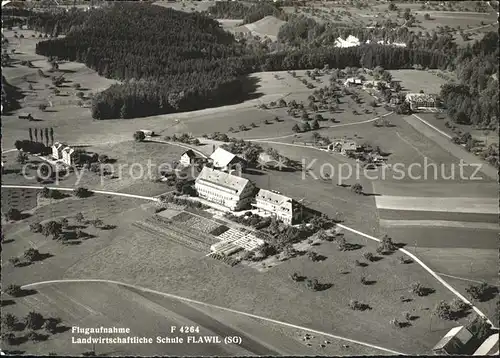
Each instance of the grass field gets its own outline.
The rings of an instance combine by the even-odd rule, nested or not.
[[[441,86],[447,82],[445,80],[433,74],[426,71],[412,70],[392,70],[388,72],[390,72],[392,76],[394,81],[400,81],[403,91],[412,92],[418,92],[422,89],[425,93],[432,94],[437,94],[441,91]]]

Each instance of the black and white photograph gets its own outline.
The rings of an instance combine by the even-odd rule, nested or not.
[[[1,317],[0,356],[112,357],[387,356],[486,356],[499,354],[499,238],[499,1],[349,0],[165,0],[135,1],[67,0],[2,1],[1,72]]]

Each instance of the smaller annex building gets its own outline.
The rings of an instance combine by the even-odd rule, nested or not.
[[[299,203],[292,199],[278,192],[264,189],[260,189],[255,198],[255,203],[251,204],[260,211],[263,211],[273,216],[287,224],[293,225],[297,218],[299,209]]]
[[[200,198],[204,199],[208,201],[225,207],[232,211],[240,210],[249,206],[253,197],[254,185],[247,179],[215,169],[204,167],[198,176],[195,181],[195,188]]]
[[[213,165],[213,168],[225,171],[228,171],[232,169],[239,169],[243,170],[245,166],[246,162],[241,158],[234,154],[220,147],[218,147],[212,154],[210,157]]]

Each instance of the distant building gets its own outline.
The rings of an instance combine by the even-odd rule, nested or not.
[[[332,151],[339,152],[343,155],[347,156],[352,154],[360,150],[360,146],[354,141],[348,140],[339,140],[341,141],[336,141],[328,145],[328,150]]]
[[[74,164],[75,164],[75,149],[72,148],[68,146],[62,149],[62,160],[66,165],[70,166]]]
[[[51,148],[52,148],[52,157],[57,160],[63,159],[62,158],[62,151],[65,147],[65,145],[59,142],[57,142],[53,144]]]
[[[473,355],[487,356],[488,355],[494,355],[498,356],[499,354],[499,333],[495,333],[487,338],[475,352]]]
[[[434,354],[439,355],[453,355],[460,354],[462,351],[464,346],[472,339],[473,335],[466,327],[462,326],[458,326],[451,329],[437,344],[433,349]]]
[[[193,150],[189,149],[181,155],[180,160],[180,164],[182,164],[184,166],[189,166],[193,164],[194,164],[201,159]]]
[[[289,197],[282,195],[281,193],[264,189],[260,189],[255,198],[255,202],[253,206],[258,209],[268,213],[287,224],[291,225],[295,223],[298,215],[299,203]]]
[[[242,169],[246,166],[246,162],[241,158],[234,154],[220,147],[219,147],[211,154],[210,158],[213,164],[213,168],[225,171],[229,171],[229,170],[238,168],[238,167]]]
[[[362,85],[363,83],[363,81],[362,80],[358,78],[350,77],[351,78],[347,78],[344,82],[344,86],[349,87],[349,86]]]
[[[414,110],[434,108],[438,107],[438,100],[437,95],[433,94],[417,93],[408,93],[406,96],[405,101],[409,103],[411,110],[416,111]]]
[[[142,129],[138,131],[142,132],[143,132],[143,133],[146,137],[150,137],[154,135],[154,132],[151,130]]]
[[[208,201],[225,207],[233,211],[239,210],[249,206],[253,197],[254,185],[247,179],[218,170],[206,167],[204,167],[196,179],[195,184],[195,188],[200,198],[206,199]]]

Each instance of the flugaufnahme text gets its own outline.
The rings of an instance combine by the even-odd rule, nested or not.
[[[103,327],[103,326],[95,328],[82,328],[77,326],[73,326],[72,329],[72,333],[89,335],[92,334],[129,334],[130,332],[130,328],[110,327]]]

